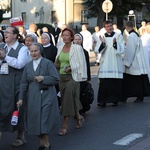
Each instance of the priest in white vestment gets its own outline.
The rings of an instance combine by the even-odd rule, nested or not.
[[[133,22],[131,21],[127,21],[125,25],[125,27],[129,34],[126,45],[126,48],[124,57],[124,61],[125,71],[124,69],[123,91],[124,101],[126,101],[128,97],[137,97],[135,101],[134,101],[135,103],[144,101],[143,100],[143,97],[148,95],[149,91],[150,91],[149,87],[149,83],[147,74],[148,74],[150,67],[149,69],[147,63],[145,60],[143,47],[141,39],[137,32],[133,29]]]
[[[108,20],[104,22],[104,27],[106,31],[106,32],[103,37],[100,37],[101,43],[99,50],[100,54],[101,52],[100,66],[98,74],[99,81],[100,81],[98,94],[97,103],[98,101],[98,106],[105,107],[107,103],[113,103],[113,106],[117,106],[122,97],[122,89],[123,69],[123,65],[122,58],[121,56],[124,51],[124,45],[123,36],[119,33],[115,33],[113,30],[113,25],[111,21]]]

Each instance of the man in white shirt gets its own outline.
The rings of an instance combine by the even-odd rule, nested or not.
[[[114,33],[115,32],[122,34],[120,33],[122,33],[120,29],[118,29],[117,24],[113,24]]]
[[[23,70],[24,67],[28,60],[28,48],[21,43],[18,42],[18,38],[19,32],[17,28],[15,27],[8,27],[4,33],[5,40],[6,44],[0,45],[0,58],[2,62],[1,66],[0,67],[0,92],[1,90],[0,99],[0,132],[10,132],[16,130],[18,131],[17,138],[12,145],[15,146],[20,146],[26,143],[26,141],[24,135],[24,107],[20,107],[19,112],[19,116],[18,123],[16,126],[12,126],[10,123],[13,111],[18,110],[17,106],[16,104],[18,100],[19,88],[21,78]]]
[[[79,33],[82,34],[83,38],[83,48],[88,51],[90,57],[90,52],[92,49],[92,45],[93,41],[92,43],[92,37],[91,33],[87,30],[87,25],[85,24],[83,25],[82,26],[82,31]]]
[[[57,48],[58,48],[62,45],[64,45],[64,44],[63,40],[61,36],[62,32],[66,27],[67,29],[67,25],[65,24],[63,24],[61,28],[61,31],[58,38],[57,44]]]
[[[99,65],[100,61],[100,57],[101,55],[98,50],[99,50],[100,42],[100,37],[99,39],[100,35],[100,30],[99,26],[95,26],[94,30],[95,28],[95,32],[92,34],[93,44],[93,49],[95,53],[96,57],[96,60],[95,65]]]
[[[143,20],[141,23],[141,26],[138,30],[139,35],[141,36],[146,33],[146,21]]]

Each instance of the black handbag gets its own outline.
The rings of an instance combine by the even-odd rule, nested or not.
[[[81,99],[82,103],[87,104],[92,104],[94,100],[94,91],[90,82],[86,82],[86,86],[84,90],[81,94]]]

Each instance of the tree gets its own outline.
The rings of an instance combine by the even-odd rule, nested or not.
[[[149,0],[111,0],[113,4],[113,9],[109,14],[110,17],[112,17],[116,16],[118,20],[120,18],[122,18],[123,19],[125,15],[128,15],[129,10],[136,10],[138,11],[142,9],[143,5],[143,3],[150,4]],[[102,9],[102,2],[103,4],[104,0],[87,0],[81,4],[85,5],[84,6],[88,8],[88,11],[87,18],[90,18],[97,17],[97,25],[102,26],[102,24],[105,19],[105,14]]]
[[[90,18],[98,17],[97,18],[97,25],[102,25],[102,24],[104,20],[105,13],[103,11],[101,7],[102,7],[102,5],[103,1],[101,0],[87,0],[81,4],[85,5],[84,6],[88,8],[88,13],[86,17],[89,19]]]

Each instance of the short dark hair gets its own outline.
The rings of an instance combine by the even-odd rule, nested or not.
[[[149,23],[148,21],[146,25],[150,25],[150,21]]]
[[[65,31],[69,31],[72,38],[72,42],[74,39],[74,31],[72,29],[66,28],[62,31],[62,35],[64,32]]]
[[[18,28],[14,26],[9,26],[14,29],[12,30],[13,34],[17,34],[17,38],[19,36],[19,32]]]
[[[132,21],[127,21],[125,24],[125,26],[132,28],[134,27],[134,25]]]
[[[105,25],[110,24],[114,25],[112,24],[114,23],[110,20],[107,20],[103,22],[103,27],[105,27]]]
[[[19,34],[19,31],[17,27],[15,26],[8,26],[10,27],[14,30],[12,30],[13,34],[14,34],[18,35],[16,37],[16,40],[17,38],[20,43],[24,43],[24,41],[23,36]]]

